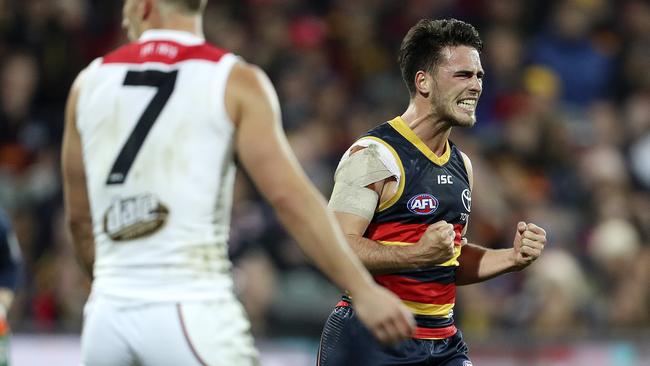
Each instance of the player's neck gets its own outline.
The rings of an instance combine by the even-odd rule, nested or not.
[[[439,119],[432,112],[430,106],[411,101],[406,111],[400,116],[409,127],[425,144],[433,152],[438,156],[442,156],[445,152],[448,139],[451,132],[451,124],[447,121]]]
[[[163,15],[146,25],[145,30],[154,29],[161,29],[181,31],[187,32],[195,35],[201,38],[204,38],[202,26],[202,18],[199,16],[189,16],[178,14],[160,14]]]

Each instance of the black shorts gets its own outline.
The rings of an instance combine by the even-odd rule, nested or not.
[[[471,366],[472,364],[468,357],[468,348],[463,339],[460,331],[448,338],[432,340],[422,339],[412,339],[404,341],[394,346],[385,346],[381,345],[355,315],[351,306],[337,306],[330,315],[324,327],[318,354],[318,366],[414,366]]]

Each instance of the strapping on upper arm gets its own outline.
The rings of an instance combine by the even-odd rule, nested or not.
[[[393,175],[380,159],[375,146],[372,145],[360,150],[353,150],[352,155],[342,162],[335,174],[335,184],[330,201],[329,205],[334,211],[354,214],[367,219],[371,220],[377,207],[379,199],[378,193],[367,187],[375,183],[380,182]]]
[[[340,165],[335,174],[335,182],[342,182],[358,186],[365,187],[369,185],[383,180],[389,177],[393,176],[393,174],[380,159],[376,146],[372,145],[355,152]]]

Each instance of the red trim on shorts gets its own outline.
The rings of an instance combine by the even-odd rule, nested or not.
[[[159,63],[163,63],[169,65],[188,60],[203,60],[215,62],[219,61],[228,51],[223,50],[206,43],[190,46],[167,40],[154,40],[141,43],[131,43],[121,47],[103,57],[102,64],[116,63],[139,64],[152,62]]]
[[[442,339],[451,337],[457,333],[457,329],[454,324],[443,328],[432,328],[416,327],[416,331],[414,337],[418,339]]]
[[[457,333],[457,328],[453,324],[447,327],[439,328],[433,328],[417,327],[413,338],[420,339],[442,339],[451,337]],[[349,307],[350,303],[348,301],[342,300],[336,304],[336,307]],[[319,354],[318,361],[320,360],[320,352],[321,344],[318,351]],[[320,364],[317,362],[317,366]],[[322,344],[322,338],[321,341]]]
[[[184,337],[186,340],[189,346],[192,353],[200,364],[203,366],[209,366],[208,363],[203,360],[200,356],[192,343],[188,333],[185,325],[184,320],[181,309],[181,305],[182,304],[178,303],[176,305],[179,318]]]

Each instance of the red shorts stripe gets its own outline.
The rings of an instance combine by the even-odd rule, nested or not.
[[[415,279],[397,275],[382,275],[374,277],[376,282],[390,290],[404,300],[430,304],[435,304],[439,305],[455,303],[456,287],[455,283],[446,284],[442,284],[434,282],[423,282]]]
[[[441,339],[448,338],[456,334],[457,330],[456,325],[452,325],[447,327],[441,328],[432,328],[416,327],[416,331],[413,337],[419,339]]]
[[[431,328],[421,327],[417,326],[413,338],[420,339],[442,339],[450,337],[456,334],[457,328],[453,324],[447,327],[437,328]],[[337,303],[337,307],[341,306],[346,307],[350,306],[350,302],[342,300]]]

